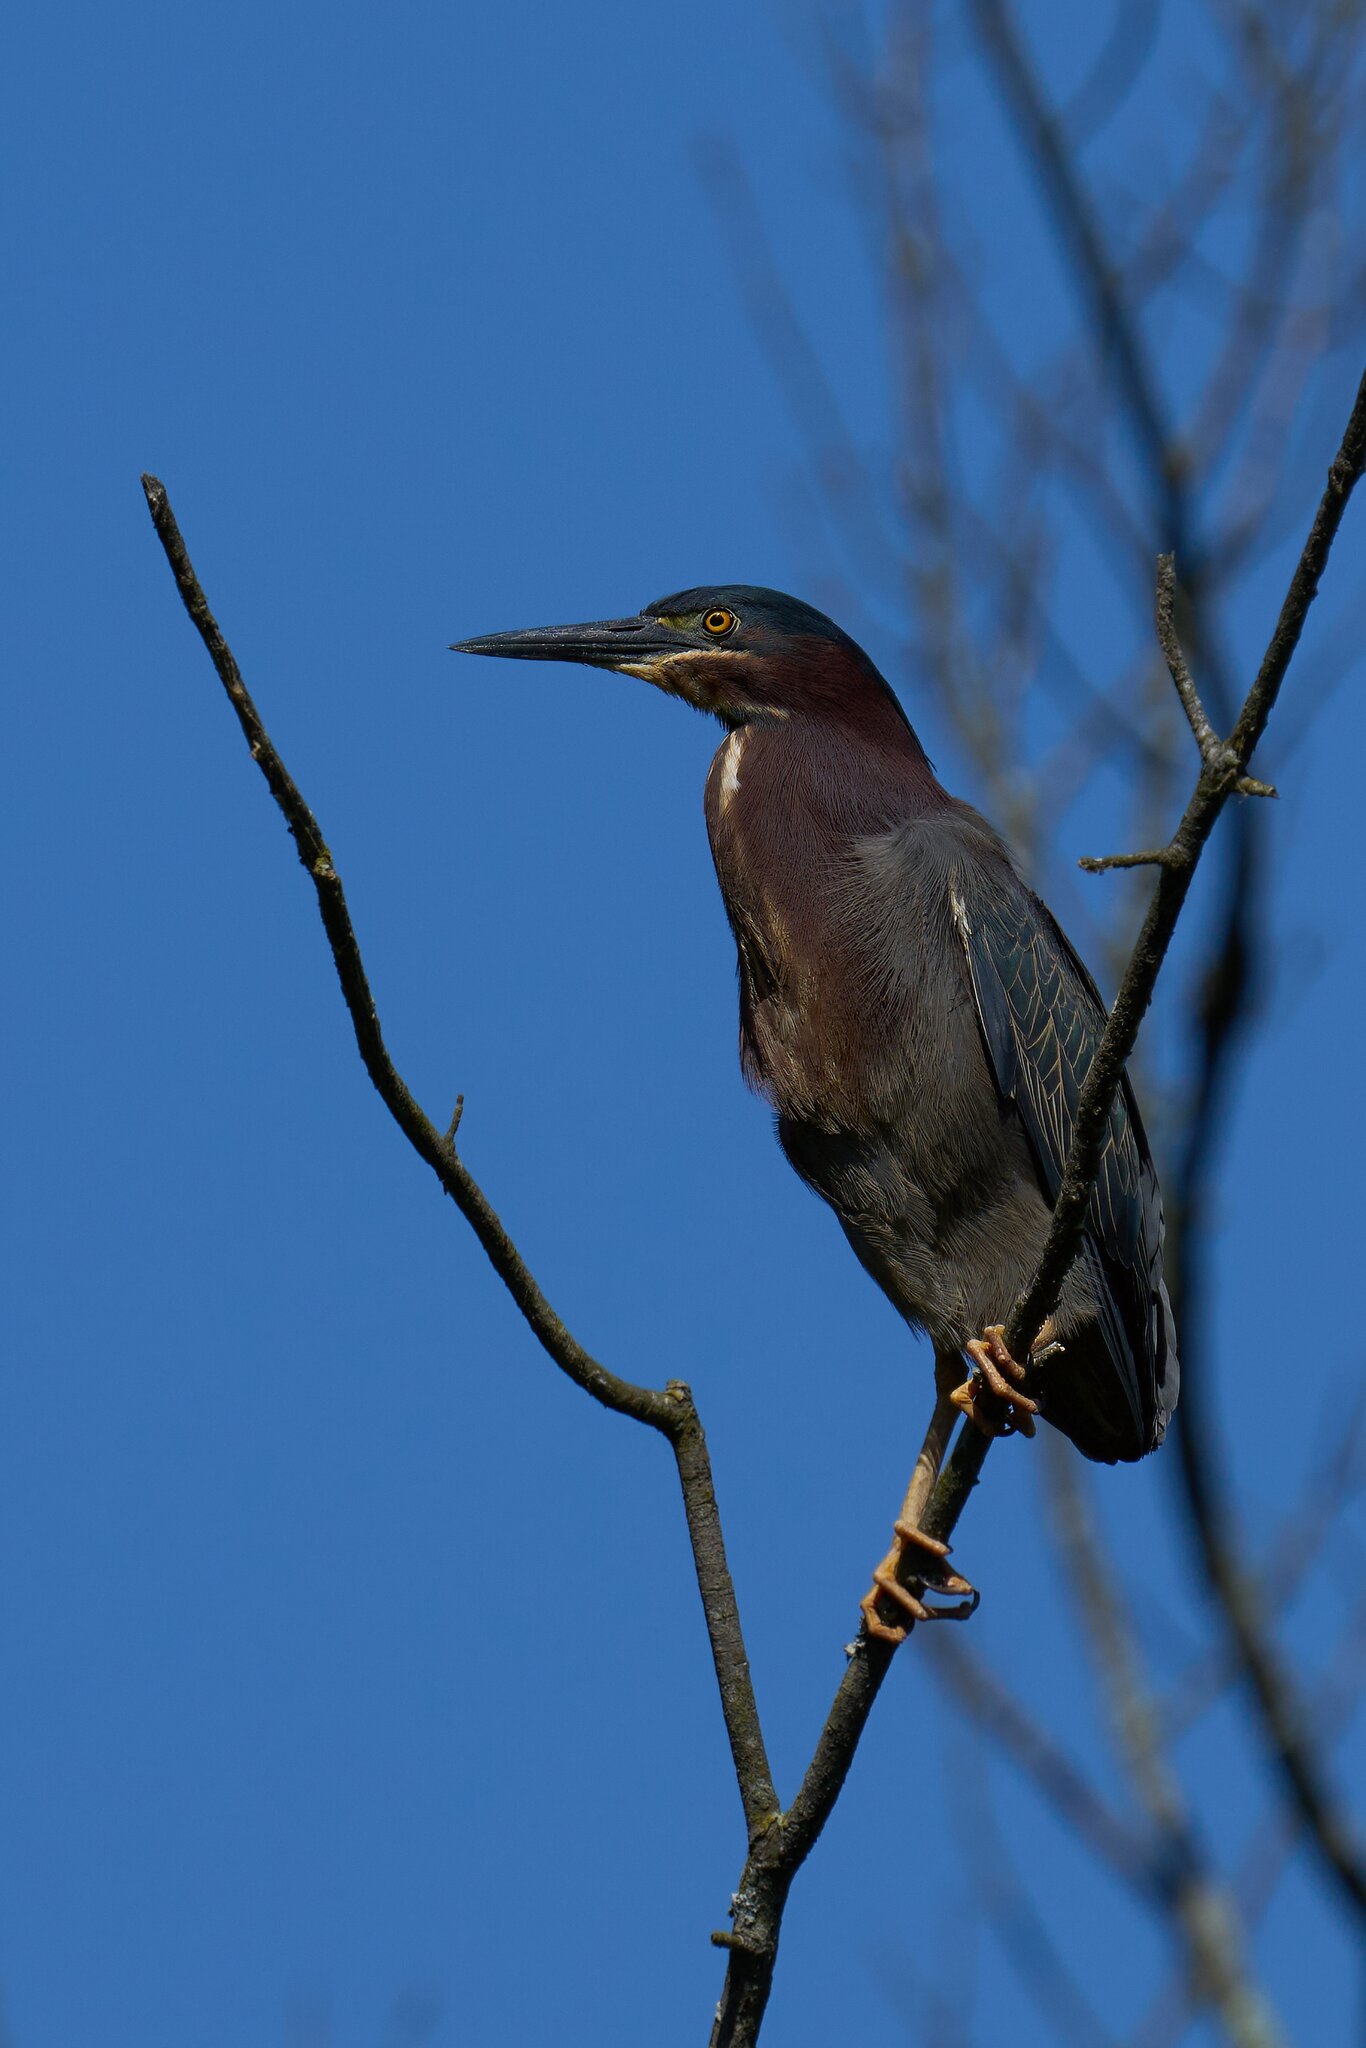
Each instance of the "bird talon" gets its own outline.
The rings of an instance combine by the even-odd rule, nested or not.
[[[950,1399],[985,1437],[995,1439],[1016,1434],[1031,1438],[1037,1433],[1034,1420],[1037,1404],[1009,1389],[1003,1393],[990,1385],[985,1376],[975,1373],[950,1393]]]
[[[873,1586],[860,1604],[867,1633],[896,1646],[905,1640],[911,1622],[926,1622],[938,1619],[964,1619],[974,1612],[981,1596],[968,1580],[944,1563],[950,1548],[902,1517],[895,1523],[892,1549],[873,1574]],[[894,1603],[909,1620],[888,1621],[878,1609],[883,1598]],[[906,1584],[901,1578],[908,1548],[921,1552]],[[956,1605],[935,1606],[918,1596],[924,1592],[954,1597]]]
[[[865,1599],[875,1602],[880,1594],[885,1594],[915,1620],[925,1620],[929,1618],[929,1609],[910,1589],[899,1581],[894,1572],[884,1565],[875,1570],[873,1587]]]
[[[877,1589],[873,1589],[860,1604],[866,1632],[869,1636],[888,1643],[894,1647],[898,1647],[906,1640],[910,1626],[897,1626],[883,1622],[878,1614],[876,1606]]]
[[[983,1337],[969,1340],[964,1349],[973,1358],[975,1370],[964,1383],[951,1391],[950,1399],[984,1435],[992,1438],[1015,1434],[1032,1437],[1037,1433],[1034,1418],[1039,1413],[1039,1403],[1020,1389],[1026,1371],[1011,1355],[1005,1346],[1003,1325],[988,1326]]]
[[[900,1518],[894,1525],[894,1534],[905,1544],[909,1543],[928,1552],[934,1558],[941,1559],[950,1555],[950,1545],[932,1537],[918,1527]]]
[[[1016,1361],[1006,1346],[1004,1324],[998,1324],[985,1327],[983,1338],[974,1340],[970,1350],[979,1344],[984,1346],[987,1359],[998,1371],[1017,1383],[1022,1383],[1025,1377],[1025,1368]]]

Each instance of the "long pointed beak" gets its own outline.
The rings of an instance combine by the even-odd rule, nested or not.
[[[526,659],[568,661],[615,669],[644,665],[692,644],[687,635],[663,624],[657,619],[642,615],[630,618],[536,628],[491,634],[452,644],[452,651]]]

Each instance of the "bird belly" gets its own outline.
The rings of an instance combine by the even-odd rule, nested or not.
[[[886,1135],[862,1136],[780,1118],[777,1133],[791,1165],[831,1207],[861,1264],[910,1327],[928,1334],[939,1353],[957,1352],[992,1324],[1003,1322],[1036,1268],[1051,1215],[1031,1173],[1022,1140],[1012,1170],[1010,1134],[1003,1133],[1001,1171],[993,1180],[978,1176],[954,1190],[930,1185],[914,1171],[914,1147]],[[1087,1262],[1079,1259],[1067,1276],[1050,1329],[1062,1345],[1040,1390],[1044,1415],[1088,1457],[1103,1462],[1138,1459],[1152,1446],[1134,1433],[1107,1359],[1097,1288]]]
[[[859,1261],[909,1325],[927,1331],[939,1349],[956,1350],[991,1323],[1003,1319],[1041,1251],[1050,1218],[1021,1140],[1003,1128],[990,1158],[971,1159],[971,1146],[939,1146],[913,1117],[876,1130],[829,1129],[803,1119],[780,1116],[777,1135],[794,1170],[832,1207]]]

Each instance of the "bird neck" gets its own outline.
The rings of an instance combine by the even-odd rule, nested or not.
[[[746,812],[773,804],[777,812],[838,837],[860,836],[890,828],[953,802],[938,782],[924,749],[890,691],[884,701],[866,699],[817,716],[799,710],[783,720],[737,725],[716,759],[731,766],[731,794],[743,768],[747,770],[755,801]]]
[[[786,719],[735,725],[712,761],[705,792],[707,828],[722,887],[729,900],[759,888],[765,896],[792,891],[795,901],[825,888],[831,876],[843,869],[850,847],[857,841],[884,834],[955,804],[937,781],[922,748],[892,699],[890,713],[857,720],[815,718],[796,713]]]

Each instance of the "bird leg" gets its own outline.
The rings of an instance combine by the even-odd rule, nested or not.
[[[966,1381],[951,1391],[949,1398],[985,1436],[996,1437],[1016,1433],[1034,1437],[1039,1403],[1020,1390],[1027,1370],[1012,1357],[1004,1342],[1004,1325],[988,1326],[982,1337],[970,1340],[964,1348],[974,1361],[975,1369]],[[1053,1338],[1051,1323],[1046,1325],[1031,1355],[1033,1362],[1062,1348]]]
[[[873,1586],[860,1604],[867,1633],[895,1646],[905,1640],[911,1622],[943,1618],[963,1619],[975,1611],[979,1595],[968,1581],[945,1564],[950,1547],[925,1533],[918,1522],[934,1485],[958,1415],[952,1385],[960,1369],[956,1360],[936,1358],[936,1405],[899,1514],[895,1522],[892,1547],[873,1573]],[[963,1597],[954,1607],[927,1606],[912,1588]],[[897,1610],[897,1618],[889,1621],[879,1609],[888,1602]]]

